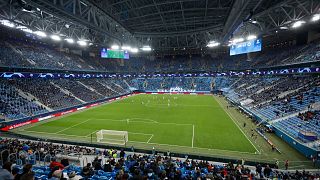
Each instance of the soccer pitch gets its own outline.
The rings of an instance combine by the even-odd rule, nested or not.
[[[44,122],[18,129],[16,129],[22,133],[32,134],[34,136],[55,138],[73,141],[77,141],[96,142],[96,132],[102,129],[111,130],[128,131],[129,141],[128,145],[149,148],[155,146],[166,147],[169,151],[172,147],[184,149],[187,148],[198,149],[217,150],[234,152],[255,154],[257,150],[251,142],[237,125],[232,118],[220,105],[212,95],[172,95],[168,94],[160,95],[155,95],[139,94],[117,101],[65,116],[61,118]]]

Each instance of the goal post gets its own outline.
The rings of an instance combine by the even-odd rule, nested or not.
[[[97,142],[102,143],[112,144],[119,145],[126,145],[126,144],[128,141],[128,132],[126,131],[107,130],[106,130],[101,130],[97,132],[96,131]]]

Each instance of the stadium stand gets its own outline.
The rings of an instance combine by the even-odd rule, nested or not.
[[[18,38],[6,29],[1,27],[4,32],[1,36],[0,52],[5,55],[0,57],[0,64],[5,67],[27,67],[48,69],[92,71],[130,72],[176,72],[183,71],[187,72],[200,71],[221,71],[251,69],[294,64],[298,63],[313,62],[319,61],[320,53],[319,46],[317,41],[305,46],[291,45],[271,48],[265,51],[256,53],[249,58],[245,55],[234,56],[230,56],[226,53],[222,53],[215,57],[207,55],[201,56],[197,55],[183,56],[168,56],[151,58],[143,57],[131,57],[129,61],[103,61],[97,56],[84,58],[80,56],[51,45],[32,40],[24,37]],[[12,56],[14,60],[9,60]]]
[[[264,156],[255,145],[262,149],[270,145],[274,157],[278,157],[281,152],[264,132],[273,132],[286,143],[290,145],[301,153],[295,157],[298,161],[308,160],[306,164],[298,167],[311,167],[308,161],[313,160],[313,167],[320,162],[320,82],[319,74],[320,52],[320,42],[317,22],[320,18],[319,10],[320,4],[316,1],[295,1],[255,0],[241,1],[229,0],[217,3],[219,7],[211,7],[216,2],[201,1],[193,3],[189,1],[178,1],[177,10],[174,1],[154,2],[141,8],[138,1],[134,4],[123,1],[109,3],[109,1],[43,1],[0,1],[0,47],[0,100],[0,127],[8,131],[7,138],[0,137],[0,179],[27,179],[51,180],[67,178],[72,179],[82,178],[90,180],[111,179],[269,179],[320,179],[320,172],[296,171],[288,171],[288,161],[283,163],[286,170],[278,170],[279,162],[253,166],[246,166],[243,159],[236,163],[209,162],[204,160],[172,157],[170,153],[156,153],[150,142],[154,135],[137,132],[130,132],[143,138],[148,137],[147,141],[131,141],[151,146],[141,150],[146,153],[130,152],[118,149],[100,149],[104,145],[96,143],[97,147],[86,147],[73,145],[79,143],[70,141],[65,144],[50,143],[50,139],[35,140],[17,139],[12,137],[27,135],[11,132],[11,129],[45,120],[88,108],[136,94],[164,94],[168,92],[187,94],[216,94],[218,109],[227,114],[243,135],[246,142],[253,150],[249,152],[230,149],[214,149],[220,152],[248,154],[255,158]],[[242,32],[241,42],[248,40],[255,31],[259,31],[253,39],[263,41],[262,51],[247,52],[234,56],[226,51],[237,45],[236,41]],[[123,50],[126,43],[139,46],[134,54],[130,48],[130,60],[119,58],[100,58],[101,48],[109,48],[113,42]],[[186,108],[182,105],[170,103],[170,99],[165,99],[165,95],[158,101],[142,100],[124,102],[128,105],[137,104],[156,109]],[[131,126],[130,121],[135,119],[142,124],[161,124],[181,126],[172,118],[165,118],[168,122],[158,122],[148,117],[120,118],[115,117],[110,121]],[[200,140],[195,137],[195,124],[186,124],[190,129],[184,131],[185,135],[192,132],[192,137],[185,142],[191,143],[192,152],[203,147],[195,147],[193,143]],[[294,31],[295,22],[309,26],[306,32]],[[261,146],[253,137],[257,132],[267,142]],[[229,114],[233,110],[246,120],[237,121]],[[223,45],[216,49],[209,48],[210,41]],[[91,134],[77,137],[90,139],[93,146],[93,130]],[[193,107],[212,108],[208,105],[192,105],[187,108]],[[142,52],[145,44],[151,45],[149,51]],[[75,44],[68,44],[65,38],[72,38]],[[196,16],[199,9],[204,16],[200,15],[200,22]],[[281,25],[276,23],[273,16],[278,16]],[[281,19],[281,12],[285,12],[286,19]],[[171,11],[162,11],[167,8],[172,3]],[[47,132],[28,131],[43,135]],[[52,36],[58,36],[61,41],[55,41]],[[60,133],[49,132],[49,137]],[[156,144],[172,146],[180,146],[175,144]],[[75,136],[71,134],[60,134],[62,136]],[[37,32],[48,34],[41,37]],[[181,21],[176,12],[181,12]],[[59,131],[68,131],[71,126]],[[195,14],[190,18],[189,10]],[[133,6],[140,9],[138,14]],[[38,77],[33,76],[37,73],[42,74]],[[155,18],[149,22],[149,16]],[[152,153],[147,150],[153,148]],[[162,22],[156,20],[160,17]],[[81,41],[87,45],[82,46]]]
[[[58,178],[65,178],[77,176],[78,178],[91,179],[161,179],[220,179],[261,179],[265,178],[272,179],[310,179],[319,178],[319,174],[306,171],[300,171],[286,172],[275,169],[271,169],[269,165],[263,166],[257,163],[256,167],[248,166],[244,166],[240,160],[237,164],[229,163],[217,163],[200,160],[196,160],[185,158],[176,158],[169,156],[155,154],[136,154],[132,152],[124,152],[123,150],[107,149],[98,149],[94,148],[50,143],[35,141],[30,141],[14,139],[0,139],[0,148],[1,152],[6,152],[7,155],[2,154],[1,159],[4,169],[9,162],[15,164],[11,170],[9,167],[9,174],[13,170],[20,176],[30,173],[38,180],[48,179],[53,177]],[[70,163],[72,155],[80,153],[92,158],[94,159],[81,167],[74,163]],[[17,157],[7,156],[13,153],[18,153]],[[0,169],[0,177],[5,174],[3,169]],[[45,165],[38,164],[37,162],[44,162]],[[61,162],[56,159],[60,156]]]
[[[48,111],[45,108],[40,105],[35,103],[33,99],[28,100],[24,97],[22,97],[18,90],[10,85],[11,82],[6,82],[8,81],[0,79],[0,83],[1,81],[0,88],[0,94],[1,98],[0,103],[1,108],[0,109],[1,113],[2,113],[9,119],[18,119],[26,117],[44,113]]]

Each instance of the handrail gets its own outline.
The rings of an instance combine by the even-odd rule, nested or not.
[[[3,165],[3,163],[7,162],[8,161],[4,161],[3,154],[3,153],[8,152],[9,155],[10,153],[8,149],[4,149],[6,150],[2,150],[0,153],[0,156],[2,164],[0,164]],[[7,158],[8,160],[8,157]]]
[[[48,156],[49,158],[49,162],[50,162],[52,158],[51,154],[48,154],[44,156],[43,163],[44,167],[46,164],[46,160]]]
[[[11,157],[12,155],[15,159],[16,160],[12,163],[15,163],[17,161],[18,157],[17,153],[12,153],[10,154],[9,155],[7,161],[8,162],[13,162],[11,161]]]
[[[37,165],[37,153],[38,155],[38,159],[39,165],[41,160],[41,155],[39,151],[34,151],[33,153],[35,156],[35,162]]]

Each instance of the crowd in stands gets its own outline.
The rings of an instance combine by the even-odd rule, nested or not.
[[[213,90],[212,85],[214,84],[213,82],[213,78],[209,77],[196,77],[198,78],[190,77],[157,77],[155,78],[135,78],[130,81],[129,82],[130,86],[140,90],[157,92],[158,91],[170,91],[170,89],[174,89],[177,88],[181,90],[190,91],[204,91],[209,92]]]
[[[318,41],[305,45],[301,46],[285,44],[281,47],[267,48],[263,51],[249,56],[245,55],[230,56],[227,52],[211,55],[170,55],[158,57],[133,55],[129,60],[111,60],[101,59],[98,51],[93,52],[94,56],[80,56],[81,53],[75,54],[71,51],[60,47],[55,47],[50,44],[17,34],[14,32],[3,27],[0,27],[3,33],[0,37],[0,53],[2,54],[0,58],[0,66],[7,67],[21,67],[66,70],[97,71],[120,72],[172,72],[215,71],[242,70],[299,63],[320,61],[320,49]]]
[[[17,90],[14,87],[10,86],[10,82],[8,82],[5,80],[0,80],[0,113],[6,114],[8,119],[15,119],[22,118],[39,114],[47,112],[47,110],[42,106],[35,103],[34,101],[26,99],[26,98],[21,96]]]
[[[80,105],[86,103],[130,93],[128,85],[124,86],[125,84],[122,80],[104,79],[50,79],[43,79],[29,78],[27,79],[0,79],[0,113],[4,115],[6,119],[11,120],[20,119],[45,113],[51,111]]]
[[[80,103],[80,102],[70,95],[63,92],[57,87],[52,84],[51,81],[47,80],[37,79],[14,79],[9,81],[10,84],[15,87],[19,89],[38,100],[39,101],[44,105],[53,109],[59,109],[77,105],[81,104]]]
[[[313,119],[320,120],[319,111],[311,112],[313,111],[308,111],[304,113],[299,113],[298,116],[301,120],[306,121],[312,120]],[[317,123],[319,123],[318,120]]]
[[[0,168],[0,179],[8,180],[15,179],[19,180],[40,179],[58,180],[63,179],[77,180],[82,179],[90,179],[94,180],[103,179],[117,179],[121,180],[128,179],[136,180],[143,179],[264,179],[271,178],[280,179],[314,179],[319,178],[319,174],[305,171],[300,171],[292,172],[281,170],[273,169],[268,165],[245,166],[242,160],[235,164],[231,163],[215,163],[202,160],[194,160],[186,158],[181,159],[163,155],[159,155],[155,152],[152,154],[140,154],[118,150],[99,149],[87,147],[82,147],[70,145],[64,145],[38,141],[30,141],[14,139],[0,139],[0,150],[6,153],[1,156],[2,168]],[[58,154],[70,154],[72,153],[79,153],[94,156],[94,160],[81,167],[68,161],[68,156],[64,156],[59,162],[56,157]],[[36,162],[41,160],[51,163],[47,165],[42,165]],[[18,158],[9,158],[8,154],[16,153]],[[40,156],[35,156],[34,153],[40,153]],[[51,156],[44,156],[49,153]]]
[[[221,89],[225,88],[225,96],[242,105],[261,118],[259,122],[267,121],[276,127],[291,135],[291,136],[304,142],[309,142],[311,139],[301,138],[300,132],[307,132],[315,136],[311,141],[314,141],[320,138],[319,124],[318,107],[317,103],[320,102],[320,81],[318,76],[308,75],[310,76],[293,76],[271,77],[257,77],[249,79],[247,78],[239,78],[233,79],[231,83],[227,83],[227,86],[219,87]],[[311,144],[316,149],[320,148],[318,144]]]

